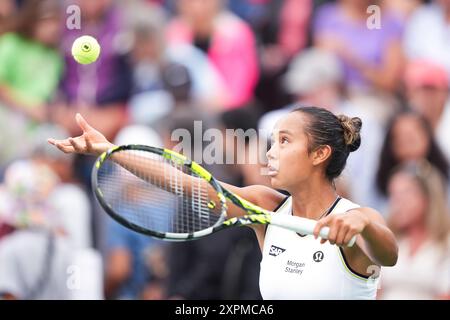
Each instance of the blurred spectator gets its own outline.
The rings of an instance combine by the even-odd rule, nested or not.
[[[225,132],[225,127],[230,128],[236,128],[235,125],[231,126],[232,118],[239,118],[241,124],[248,125],[253,122],[255,115],[246,108],[226,111],[219,116],[210,115],[193,105],[189,108],[180,109],[169,115],[158,124],[157,128],[163,139],[165,147],[182,153],[186,156],[200,164],[213,174],[219,180],[228,183],[240,184],[235,179],[239,180],[239,173],[234,164],[226,165],[228,147],[234,147],[234,143],[227,145],[227,136]],[[213,153],[221,159],[214,158]],[[213,159],[207,159],[211,154]],[[225,121],[227,117],[231,121]],[[218,138],[215,134],[221,135]]]
[[[8,26],[8,24],[11,18],[15,13],[17,9],[16,6],[15,0],[3,0],[1,1],[0,2],[0,35],[6,31]]]
[[[10,164],[5,172],[5,176],[4,181],[1,186],[2,191],[1,212],[0,217],[1,221],[15,227],[26,227],[34,224],[32,223],[41,224],[58,223],[56,215],[52,207],[47,200],[59,182],[57,175],[46,165],[36,163],[29,160],[20,160]]]
[[[258,30],[257,33],[263,46],[261,54],[262,66],[263,70],[267,72],[274,72],[286,66],[290,59],[306,46],[307,42],[307,33],[311,14],[312,4],[312,0],[297,0],[275,1],[271,0],[269,6],[269,16],[265,22],[265,26]]]
[[[60,39],[61,8],[58,0],[28,0],[24,4],[7,33],[0,36],[0,141],[3,148],[0,158],[0,165],[29,152],[30,142],[36,123],[47,119],[47,105],[53,97],[59,83],[63,67],[63,62],[58,52],[55,48],[58,44]],[[21,141],[20,144],[10,142],[12,141]]]
[[[260,257],[257,242],[252,230],[245,228],[240,229],[232,229],[212,235],[207,238],[189,242],[170,244],[168,248],[169,265],[168,294],[169,298],[186,299],[261,299],[258,286],[258,273]]]
[[[271,48],[279,51],[274,55],[279,57],[277,61],[292,57],[305,47],[307,42],[307,31],[313,0],[289,0],[285,1],[263,0],[229,0],[229,9],[248,22],[253,29],[261,45],[273,45],[278,48]]]
[[[311,48],[302,52],[293,59],[285,76],[284,83],[287,92],[293,96],[295,100],[304,104],[319,105],[329,109],[333,109],[338,107],[344,97],[343,83],[344,79],[343,71],[336,56],[322,49],[315,48]]]
[[[294,58],[290,64],[286,73],[283,79],[285,90],[293,97],[294,103],[285,108],[266,113],[259,121],[259,129],[262,130],[266,138],[269,138],[276,121],[293,109],[299,104],[304,105],[317,105],[332,110],[339,109],[343,102],[343,72],[338,60],[333,54],[322,49],[312,48],[305,50]]]
[[[25,230],[17,231],[5,238],[0,243],[0,299],[21,299],[25,300],[46,299],[69,299],[70,295],[66,286],[67,276],[66,272],[71,263],[68,255],[70,251],[63,239],[56,238],[52,233],[48,233],[42,230],[36,230],[31,229]],[[50,262],[52,265],[50,269]]]
[[[166,17],[159,7],[146,5],[145,3],[127,2],[126,7],[128,27],[132,35],[133,42],[131,54],[133,66],[133,86],[132,95],[129,105],[131,121],[136,123],[151,124],[170,112],[174,108],[181,107],[194,103],[202,107],[208,112],[223,109],[222,103],[224,98],[224,85],[221,77],[204,52],[190,44],[168,44],[165,38]]]
[[[252,1],[254,0],[231,0],[229,3],[229,8],[249,23],[253,29],[258,42],[260,59],[261,77],[255,92],[257,98],[262,103],[265,110],[271,110],[287,103],[287,98],[279,79],[284,73],[291,58],[301,50],[306,47],[308,39],[309,24],[312,11],[313,0],[290,0],[286,1],[266,0]]]
[[[59,3],[55,0],[38,1],[34,0],[28,0],[20,11],[16,21],[16,25],[11,28],[10,32],[0,37],[0,60],[2,61],[0,71],[0,95],[5,107],[20,111],[33,119],[42,120],[46,118],[44,105],[50,100],[58,84],[62,69],[62,62],[58,53],[55,49],[59,42],[61,16]]]
[[[222,103],[226,107],[232,108],[241,106],[248,102],[252,99],[255,86],[258,79],[258,68],[255,38],[251,29],[246,23],[230,12],[226,10],[223,0],[177,0],[179,16],[175,17],[168,26],[167,35],[170,44],[192,44],[206,53],[213,64],[218,70],[226,87],[227,95]]]
[[[265,23],[267,18],[271,14],[269,11],[271,8],[270,4],[271,0],[262,0],[258,1],[246,0],[228,0],[228,9],[237,15],[251,25],[255,29],[259,27]]]
[[[79,181],[74,175],[74,157],[57,151],[49,145],[46,141],[48,137],[58,137],[62,138],[67,136],[67,132],[58,126],[46,124],[48,125],[41,125],[36,131],[33,138],[33,147],[30,155],[32,160],[37,163],[48,167],[59,177],[59,182],[51,194],[47,199],[58,213],[59,218],[61,222],[65,227],[66,233],[74,249],[83,249],[92,247],[92,233],[91,206],[88,196]]]
[[[129,230],[112,219],[108,219],[106,228],[107,244],[105,262],[105,294],[108,299],[140,299],[146,284],[151,275],[151,271],[146,264],[146,254],[155,247],[162,244],[148,236]]]
[[[81,250],[75,246],[71,238],[70,229],[57,209],[50,200],[59,186],[59,180],[55,173],[46,165],[32,161],[23,160],[11,164],[6,171],[4,184],[0,186],[0,222],[13,226],[17,230],[0,240],[0,296],[9,299],[101,299],[101,268],[97,267],[102,264],[95,252],[85,249]],[[77,273],[70,278],[72,271]],[[71,271],[72,266],[79,269]]]
[[[392,13],[397,15],[397,17],[407,22],[410,17],[415,11],[425,1],[421,0],[382,0],[381,5],[383,10],[387,10]]]
[[[268,149],[264,135],[259,135],[258,130],[258,121],[261,116],[261,112],[258,107],[254,106],[227,111],[221,114],[220,119],[224,127],[225,145],[224,147],[227,158],[232,159],[231,163],[226,160],[225,168],[227,168],[227,172],[234,172],[236,182],[233,184],[242,186],[255,185],[265,185],[270,186],[270,178],[265,174],[266,164],[266,153]],[[227,134],[225,130],[233,130],[233,135]]]
[[[195,104],[207,113],[213,114],[221,111],[227,107],[223,104],[227,97],[227,93],[226,84],[218,69],[203,51],[191,45],[183,44],[171,44],[167,49],[167,57],[174,63],[173,67],[168,69],[164,76],[165,87],[174,98],[175,108],[185,106],[191,104]]]
[[[163,142],[160,136],[156,131],[151,128],[147,126],[139,125],[129,125],[121,129],[118,133],[114,142],[118,145],[133,144],[139,144],[148,145],[156,147],[163,147]]]
[[[141,1],[126,1],[122,3],[121,11],[124,12],[126,27],[132,42],[130,55],[132,70],[132,86],[131,95],[128,106],[131,123],[146,124],[151,125],[172,110],[172,101],[170,96],[166,91],[162,82],[162,75],[170,63],[166,61],[164,53],[165,49],[164,31],[166,19],[164,12],[158,7]]]
[[[193,104],[197,102],[199,103],[198,107],[207,106],[211,106],[207,104],[203,104],[199,101],[195,99],[192,93],[191,89],[193,85],[191,75],[189,70],[184,66],[180,64],[171,64],[167,69],[162,78],[164,85],[165,90],[169,93],[173,101],[174,112],[178,111],[183,108],[192,108]]]
[[[112,0],[100,0],[96,1],[84,0],[71,1],[81,7],[82,30],[66,30],[62,45],[65,56],[66,68],[61,87],[62,91],[61,101],[53,108],[52,113],[54,121],[63,126],[72,136],[80,132],[73,120],[75,113],[80,112],[107,137],[112,140],[119,129],[127,122],[125,106],[130,94],[132,80],[130,67],[126,54],[131,48],[123,35],[124,21],[123,14]],[[78,64],[71,55],[71,47],[74,40],[85,33],[97,38],[101,46],[101,54],[97,62],[89,65]]]
[[[429,299],[450,298],[450,216],[446,199],[446,184],[441,174],[431,165],[427,162],[417,162],[415,163],[408,163],[396,169],[389,181],[388,187],[389,199],[389,223],[397,238],[399,249],[399,257],[395,267],[382,269],[382,278],[381,299]]]
[[[318,10],[315,19],[313,32],[314,42],[318,47],[327,49],[335,53],[343,63],[346,84],[351,92],[355,91],[369,92],[373,89],[391,92],[395,92],[398,88],[402,65],[402,57],[401,40],[403,27],[400,21],[389,12],[381,12],[380,28],[372,29],[368,27],[368,16],[367,9],[372,2],[368,0],[340,0],[335,3],[322,5]]]
[[[392,119],[387,128],[387,131],[380,155],[380,162],[377,170],[376,181],[376,190],[374,190],[374,197],[380,197],[372,205],[384,212],[385,202],[384,198],[387,194],[388,181],[393,169],[399,165],[412,161],[417,161],[425,159],[435,166],[440,173],[448,182],[449,174],[449,167],[448,162],[436,142],[430,124],[424,117],[417,113],[410,111],[405,111],[398,114]]]
[[[450,113],[449,84],[448,72],[441,66],[425,60],[416,60],[409,63],[406,70],[405,76],[406,94],[409,105],[415,110],[426,118],[430,124],[435,135],[437,142],[449,161],[450,161]]]
[[[150,125],[166,115],[173,109],[173,100],[169,93],[165,90],[162,78],[164,73],[173,65],[165,59],[163,41],[161,34],[162,31],[160,27],[156,26],[139,26],[134,29],[134,45],[132,51],[133,73],[133,83],[132,96],[129,103],[130,120],[134,123],[146,124]]]
[[[148,266],[147,261],[147,254],[161,244],[161,242],[150,237],[130,230],[108,217],[104,221],[106,225],[105,235],[106,239],[105,266],[105,289],[106,297],[110,299],[140,299],[146,286],[146,282],[150,278],[152,271]],[[160,138],[157,133],[150,129],[143,126],[135,125],[123,128],[118,134],[115,143],[119,145],[132,143],[137,144],[143,144],[162,147],[162,143]],[[139,201],[135,196],[133,202]]]
[[[450,0],[434,0],[429,4],[423,5],[412,14],[406,26],[403,45],[406,57],[409,59],[425,59],[436,63],[445,66],[447,73],[450,73],[450,57],[448,53],[450,49],[450,44],[449,40],[450,34],[449,24],[450,18]]]
[[[167,253],[166,246],[154,246],[148,251],[147,258],[147,266],[151,271],[151,275],[147,282],[145,287],[140,297],[145,300],[162,300],[168,298],[167,293],[167,278],[169,273],[167,259]]]

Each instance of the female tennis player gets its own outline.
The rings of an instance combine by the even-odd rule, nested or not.
[[[360,134],[361,120],[341,115],[337,116],[325,109],[314,107],[302,107],[293,111],[277,122],[273,134],[272,145],[267,154],[269,174],[273,188],[256,185],[240,188],[223,183],[224,187],[257,205],[281,215],[293,215],[318,220],[313,236],[303,235],[273,226],[252,226],[256,233],[262,252],[260,279],[260,290],[264,299],[375,299],[381,266],[392,266],[396,264],[398,252],[396,240],[392,232],[387,228],[384,220],[378,212],[370,208],[364,208],[338,195],[334,186],[334,181],[343,171],[349,153],[357,150],[361,142]],[[65,153],[74,153],[99,155],[113,146],[103,135],[88,124],[78,113],[75,119],[84,133],[80,136],[63,140],[47,140]],[[330,228],[328,240],[317,240],[320,229],[326,226]],[[357,234],[356,244],[351,247],[346,246],[350,239]],[[242,215],[242,211],[228,210],[228,216]],[[274,189],[285,190],[291,195],[287,197]]]

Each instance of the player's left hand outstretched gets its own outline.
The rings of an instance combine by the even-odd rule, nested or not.
[[[49,143],[57,147],[57,148],[65,153],[70,153],[89,154],[98,156],[109,149],[115,146],[107,140],[103,134],[91,126],[81,115],[82,114],[76,113],[76,121],[83,133],[77,137],[71,137],[62,140],[58,140],[51,138],[47,139]]]
[[[321,243],[328,241],[332,244],[340,246],[346,246],[354,235],[361,234],[370,222],[370,219],[362,212],[357,209],[353,209],[343,214],[332,214],[318,221],[314,230],[314,237],[318,239],[320,230],[324,227],[329,227],[330,229],[328,239],[321,239]]]

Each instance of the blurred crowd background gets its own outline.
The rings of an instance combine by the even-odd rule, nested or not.
[[[364,206],[374,207],[382,213],[398,238],[400,253],[397,267],[382,269],[378,299],[444,299],[450,296],[449,200],[450,122],[449,86],[450,66],[450,0],[421,1],[416,0],[118,0],[0,0],[0,298],[30,299],[260,299],[258,284],[260,254],[255,237],[247,228],[225,231],[197,241],[185,243],[167,243],[129,231],[110,219],[98,206],[90,188],[90,175],[94,158],[67,155],[48,145],[46,138],[63,138],[80,134],[73,116],[78,112],[115,144],[135,143],[171,147],[178,143],[170,137],[174,129],[183,128],[194,134],[194,120],[202,120],[202,129],[258,129],[268,133],[278,119],[298,105],[313,105],[363,119],[362,147],[350,156],[346,170],[336,184],[340,194]],[[261,174],[261,164],[207,165],[220,180],[237,185],[269,184],[267,177]],[[75,38],[85,33],[96,37],[103,48],[99,61],[90,65],[79,65],[73,59],[69,50]],[[80,7],[81,29],[73,29],[75,8]]]

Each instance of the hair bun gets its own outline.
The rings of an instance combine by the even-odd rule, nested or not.
[[[362,120],[358,117],[353,117],[351,118],[347,116],[343,115],[339,115],[338,118],[344,131],[344,141],[349,151],[351,152],[355,151],[360,147],[361,141],[360,131],[362,126]]]

